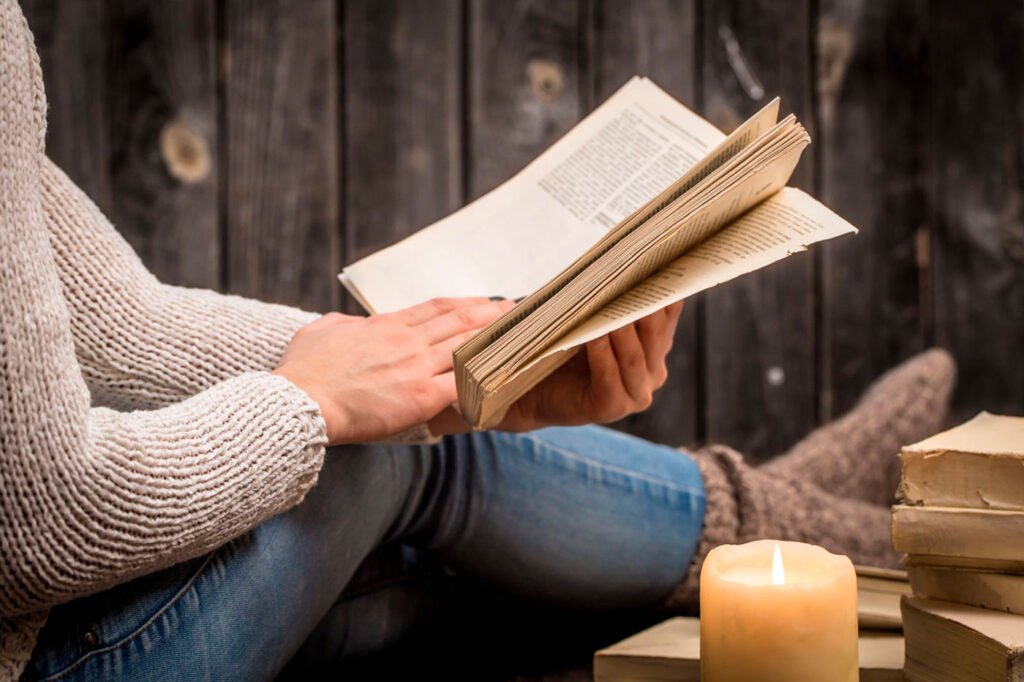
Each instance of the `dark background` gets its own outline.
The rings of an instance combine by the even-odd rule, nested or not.
[[[1024,414],[1024,227],[1021,222],[1024,4],[992,1],[770,0],[433,0],[22,0],[41,51],[50,105],[48,147],[53,158],[95,198],[158,276],[171,283],[210,287],[322,311],[353,307],[334,278],[340,267],[430,223],[508,178],[635,73],[644,74],[727,131],[777,94],[815,139],[794,179],[862,229],[858,237],[846,237],[688,301],[672,360],[673,375],[652,409],[621,424],[627,430],[673,444],[718,438],[758,458],[777,453],[817,423],[845,411],[874,375],[934,343],[952,349],[962,369],[956,400],[957,418],[983,409]]]

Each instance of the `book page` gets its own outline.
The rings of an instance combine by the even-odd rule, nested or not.
[[[623,240],[628,239],[633,231],[644,229],[647,222],[663,214],[663,209],[677,203],[692,189],[710,175],[720,170],[723,165],[734,162],[735,157],[776,126],[780,100],[776,98],[725,138],[707,155],[684,174],[618,224],[552,279],[526,297],[513,309],[491,324],[455,351],[456,370],[459,374],[468,360],[509,331],[546,303]],[[360,293],[350,285],[350,291],[358,298]]]
[[[858,230],[819,202],[800,190],[786,187],[755,207],[731,224],[607,305],[567,334],[540,357],[569,349],[613,331],[682,299],[806,249],[811,244]]]
[[[646,79],[634,78],[568,133],[506,183],[458,211],[406,239],[345,268],[339,278],[370,312],[389,312],[438,296],[502,296],[515,299],[530,294],[565,268],[615,226],[681,176],[726,137],[722,133]]]
[[[796,128],[791,142],[781,154],[764,158],[754,169],[735,174],[731,181],[720,185],[721,192],[705,198],[702,205],[694,206],[688,211],[682,208],[674,225],[660,228],[652,222],[651,231],[654,239],[641,249],[635,242],[645,236],[639,231],[615,245],[603,260],[618,259],[618,267],[594,272],[594,278],[581,277],[558,294],[570,302],[569,312],[558,314],[558,321],[535,327],[537,331],[528,342],[512,336],[498,340],[487,353],[496,354],[505,346],[516,345],[516,350],[505,358],[503,373],[508,374],[527,364],[559,339],[603,309],[607,305],[639,285],[646,279],[719,231],[731,228],[733,221],[758,204],[779,192],[788,181],[807,142],[801,128]]]
[[[453,354],[461,407],[464,415],[474,423],[481,423],[502,414],[519,389],[525,390],[543,376],[542,367],[551,370],[569,358],[573,351],[557,355],[548,355],[543,363],[532,363],[530,371],[520,373],[505,385],[500,395],[484,388],[479,377],[469,370],[469,364],[493,364],[484,354],[489,356],[502,353],[493,345],[497,340],[522,346],[526,337],[536,338],[534,333],[519,325],[542,308],[560,305],[551,299],[561,296],[563,288],[573,286],[579,277],[585,279],[593,275],[600,260],[614,257],[609,253],[628,241],[648,241],[648,223],[682,201],[689,191],[703,185],[726,172],[724,166],[735,165],[737,155],[752,156],[746,151],[773,137],[769,131],[777,129],[779,101],[777,97],[720,142],[709,154],[606,234],[557,275],[524,299],[513,309],[455,349]],[[789,173],[775,184],[770,181],[759,188],[769,193],[779,190],[788,179]],[[653,266],[647,274],[642,273],[631,283],[623,287],[622,291],[638,282],[666,262],[669,258]],[[590,306],[594,311],[619,294],[612,291],[603,302],[597,301]],[[761,154],[763,162],[769,158]],[[551,326],[541,326],[550,331]]]

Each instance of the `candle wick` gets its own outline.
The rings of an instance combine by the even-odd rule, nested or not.
[[[785,575],[780,546],[777,542],[774,549],[772,567],[772,585],[781,585],[785,584]]]

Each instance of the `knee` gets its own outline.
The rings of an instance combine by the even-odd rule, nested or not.
[[[358,509],[376,500],[388,499],[403,486],[403,479],[408,476],[408,463],[403,465],[394,447],[371,444],[353,444],[328,448],[316,484],[307,494],[301,506],[309,509],[344,506]]]

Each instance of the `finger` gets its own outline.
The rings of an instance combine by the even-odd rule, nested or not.
[[[659,311],[634,323],[644,352],[647,367],[649,372],[657,374],[664,365],[664,359],[671,347],[676,326],[670,324],[668,319],[663,311]]]
[[[436,344],[429,349],[428,354],[431,372],[437,374],[452,370],[454,360],[453,355],[455,349],[475,335],[478,330],[470,330],[444,340]]]
[[[665,384],[668,377],[668,369],[666,359],[672,346],[672,339],[675,327],[664,325],[664,319],[661,326],[637,324],[637,332],[644,350],[650,390],[656,390]]]
[[[673,325],[677,323],[683,309],[684,301],[680,300],[666,307],[664,311],[671,325]]]
[[[684,307],[684,300],[672,304],[666,308],[666,316],[668,319],[668,323],[671,330],[667,337],[667,344],[666,353],[672,348],[676,330],[682,312]]]
[[[468,297],[464,298],[435,298],[393,313],[406,324],[410,326],[416,326],[440,316],[462,308],[476,306],[486,303],[490,300],[485,297]]]
[[[638,402],[645,402],[650,396],[650,379],[648,374],[646,357],[635,326],[631,324],[610,333],[610,339],[624,387],[631,398]]]
[[[492,302],[488,301],[483,304],[466,307],[462,307],[423,323],[420,327],[424,334],[426,341],[431,344],[441,343],[454,337],[463,335],[465,332],[479,330],[493,321],[516,305],[511,301],[502,301]]]
[[[453,372],[446,372],[433,377],[431,380],[437,388],[436,406],[436,410],[435,414],[439,412],[457,401],[457,390],[455,376]]]
[[[587,343],[586,349],[591,388],[590,393],[591,401],[596,407],[605,406],[617,402],[626,392],[615,356],[609,337],[605,335]]]

